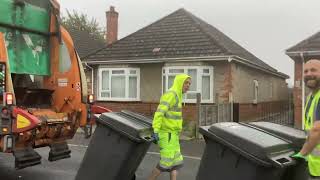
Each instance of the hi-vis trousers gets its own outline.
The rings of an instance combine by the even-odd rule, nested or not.
[[[170,132],[172,133],[164,132],[159,132],[158,135],[159,135],[159,139],[158,143],[160,150],[160,161],[157,167],[160,171],[164,171],[171,172],[171,171],[176,170],[182,167],[183,163],[183,157],[180,150],[179,136],[179,132]]]

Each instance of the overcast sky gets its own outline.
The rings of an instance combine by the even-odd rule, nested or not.
[[[87,14],[91,18],[96,18],[102,27],[106,26],[105,13],[111,5],[115,7],[117,12],[119,12],[119,39],[124,37],[154,22],[180,8],[183,8],[217,28],[239,44],[268,64],[272,66],[281,72],[288,74],[291,78],[288,83],[293,84],[294,63],[289,57],[285,55],[285,50],[317,32],[320,31],[320,1],[318,0],[104,0],[59,0],[61,7],[63,13],[65,9],[72,10]]]

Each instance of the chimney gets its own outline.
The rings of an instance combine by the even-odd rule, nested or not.
[[[116,12],[114,6],[110,6],[110,10],[106,12],[107,26],[107,30],[106,35],[107,43],[108,45],[118,40],[118,12]]]

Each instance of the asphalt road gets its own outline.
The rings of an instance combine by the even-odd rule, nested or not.
[[[41,148],[36,150],[42,157],[42,164],[20,170],[14,170],[14,159],[12,155],[8,154],[0,154],[0,180],[72,180],[74,179],[81,162],[86,151],[89,140],[84,139],[81,134],[77,134],[74,139],[69,142],[72,153],[71,158],[57,161],[55,162],[50,162],[47,160],[49,151],[49,148]],[[179,172],[178,179],[189,180],[194,180],[197,172],[204,146],[204,142],[200,141],[183,141],[181,144],[184,156],[185,162],[183,169]],[[136,173],[137,177],[137,180],[145,180],[151,171],[153,167],[157,164],[159,157],[158,150],[156,146],[152,145],[143,160],[138,169]],[[161,180],[169,179],[168,173],[166,173],[161,175],[158,179]]]

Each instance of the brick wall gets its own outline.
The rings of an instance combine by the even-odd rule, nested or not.
[[[146,116],[153,117],[153,115],[157,108],[158,104],[159,103],[149,102],[97,102],[97,104],[108,108],[114,111],[128,110],[146,115]],[[194,104],[185,104],[187,105],[183,105],[183,117],[185,121],[196,121],[197,116],[196,109],[196,105]]]
[[[107,13],[106,11],[107,28],[106,33],[107,44],[110,44],[116,41],[117,41],[118,37],[118,16],[119,16],[118,12],[116,12],[114,7],[112,5]]]
[[[245,103],[239,104],[239,121],[244,122],[252,121],[259,117],[261,117],[269,113],[274,113],[283,111],[285,101],[278,101],[274,102],[265,102],[257,104],[256,105],[251,103]],[[152,118],[154,113],[157,109],[158,103],[152,102],[97,102],[97,104],[108,108],[112,110],[117,112],[123,110],[129,110],[135,112],[140,113]],[[184,104],[183,107],[183,119],[186,121],[192,121],[197,122],[197,111],[196,104]]]
[[[232,83],[232,65],[231,63],[227,63],[225,66],[224,76],[223,87],[219,92],[220,96],[221,102],[229,102],[229,95],[232,91],[233,86]]]
[[[295,108],[294,110],[295,118],[295,127],[301,127],[302,121],[302,62],[298,60],[296,60],[294,70],[295,70],[294,75],[294,88],[293,92]]]
[[[275,101],[273,102],[263,102],[258,104],[246,103],[239,104],[239,121],[244,122],[256,120],[257,118],[261,118],[266,116],[271,113],[276,113],[286,111],[288,107],[288,102],[286,101]]]

